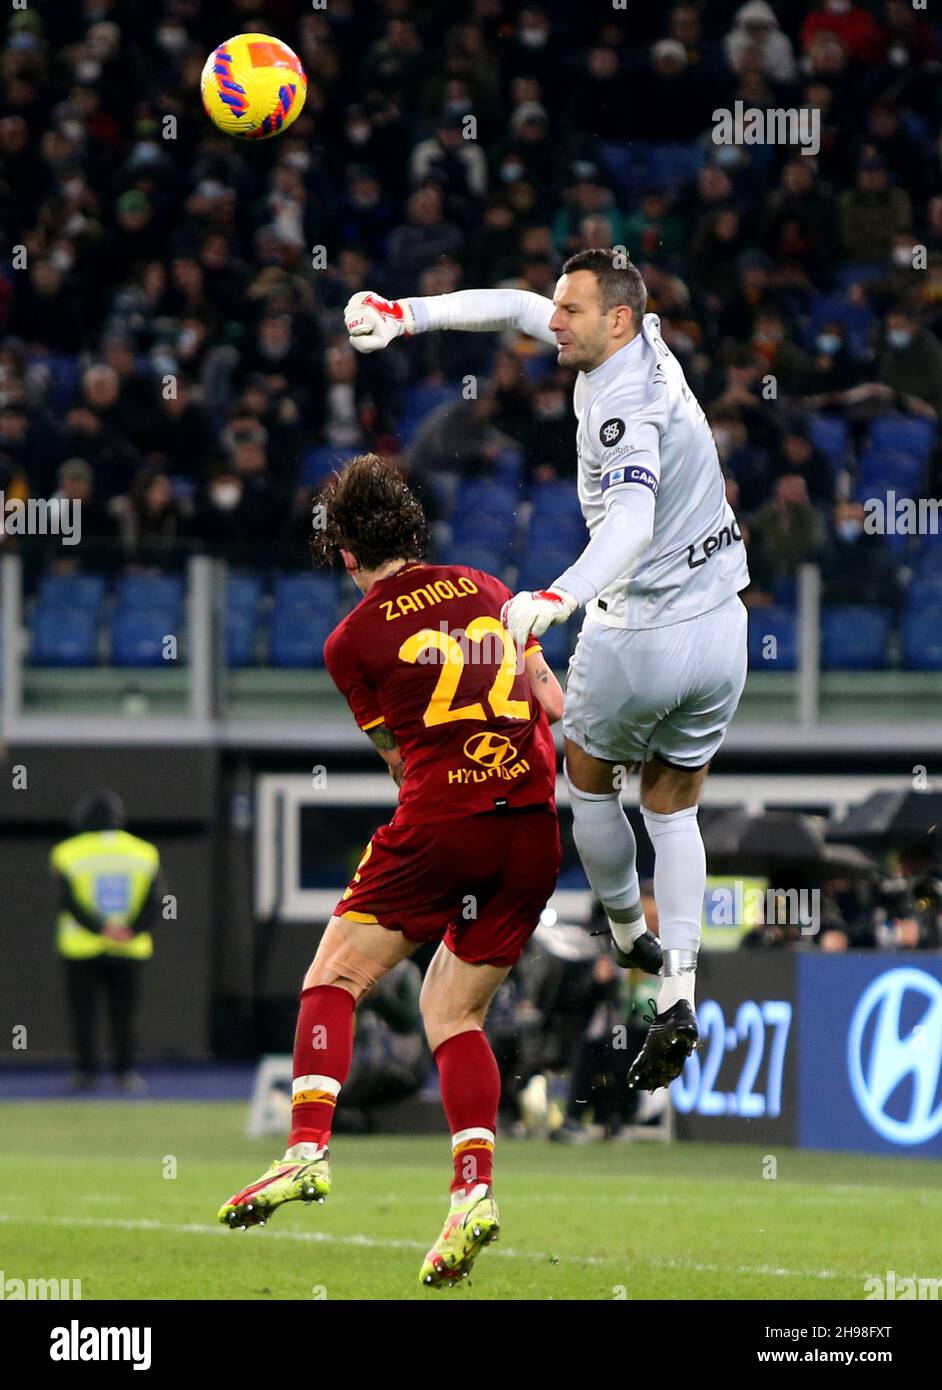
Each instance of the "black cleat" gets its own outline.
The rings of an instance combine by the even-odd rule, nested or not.
[[[652,1000],[650,1007],[655,1015],[642,1048],[628,1073],[627,1085],[652,1092],[668,1085],[681,1073],[685,1060],[697,1047],[699,1033],[695,1013],[686,999],[680,999],[663,1013],[657,1014]]]
[[[634,941],[629,952],[623,952],[613,938],[613,946],[615,959],[618,965],[627,969],[639,969],[651,975],[657,975],[661,972],[663,957],[660,941],[648,930]]]

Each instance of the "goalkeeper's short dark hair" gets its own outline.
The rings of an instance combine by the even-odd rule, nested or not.
[[[398,468],[373,452],[356,457],[327,479],[317,495],[310,549],[315,565],[333,566],[339,560],[341,548],[356,556],[361,569],[374,570],[394,559],[420,559],[424,554],[429,540],[429,528],[422,506]]]
[[[647,290],[641,273],[620,249],[588,249],[579,252],[570,257],[561,268],[564,275],[583,270],[593,273],[598,281],[600,302],[603,313],[625,304],[631,309],[635,329],[639,331],[647,306]]]

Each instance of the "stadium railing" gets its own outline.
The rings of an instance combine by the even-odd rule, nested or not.
[[[36,576],[23,554],[14,551],[0,558],[0,738],[57,742],[208,743],[295,747],[316,742],[337,748],[358,749],[362,740],[323,666],[322,647],[328,632],[360,597],[348,580],[273,567],[247,567],[199,553],[182,557],[174,569],[103,574],[49,570]],[[823,608],[820,571],[809,564],[771,606],[749,608],[749,678],[739,714],[729,735],[728,748],[894,746],[916,742],[927,750],[942,747],[942,692],[942,579],[920,569],[899,619],[888,607],[860,605]],[[579,625],[572,624],[549,633],[546,654],[558,671],[564,672]]]

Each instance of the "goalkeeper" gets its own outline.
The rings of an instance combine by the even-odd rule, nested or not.
[[[518,330],[556,346],[558,363],[579,371],[574,390],[579,501],[591,536],[581,555],[542,590],[518,593],[505,607],[504,621],[519,645],[584,607],[587,614],[570,665],[564,715],[566,770],[578,850],[593,890],[605,908],[620,964],[662,974],[656,1017],[629,1080],[648,1091],[670,1083],[696,1045],[695,982],[706,868],[697,812],[703,781],[738,705],[746,675],[746,610],[738,594],[750,583],[742,535],[729,504],[712,433],[676,359],[662,339],[657,317],[647,313],[644,279],[630,261],[610,250],[586,250],[566,261],[552,301],[527,291],[483,289],[389,302],[373,292],[360,292],[346,305],[346,324],[354,349],[370,353],[401,337],[434,330]],[[634,836],[620,803],[624,771],[635,763],[641,767],[641,809],[655,852],[655,895],[660,922],[660,946],[648,932],[641,903]]]

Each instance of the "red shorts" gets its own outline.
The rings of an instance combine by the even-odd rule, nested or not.
[[[443,941],[464,962],[511,966],[517,961],[555,887],[561,859],[558,818],[554,806],[548,804],[413,825],[384,824],[373,836],[353,879],[334,911],[337,916],[360,922],[375,922],[415,943]]]

